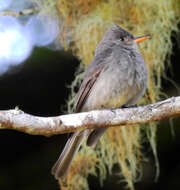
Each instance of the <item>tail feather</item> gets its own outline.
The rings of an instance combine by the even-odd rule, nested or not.
[[[96,145],[96,144],[100,138],[104,133],[107,129],[108,128],[102,128],[98,129],[95,129],[89,136],[87,140],[87,145],[90,146]]]
[[[69,168],[74,157],[76,153],[79,149],[83,141],[84,137],[88,137],[87,141],[87,145],[90,146],[95,145],[101,136],[103,135],[107,128],[104,128],[100,129],[95,129],[91,134],[91,130],[87,130],[73,133],[71,137],[68,140],[61,154],[56,162],[52,168],[51,172],[55,177],[57,180],[62,177],[65,176]]]
[[[83,131],[79,132],[75,132],[68,140],[59,158],[54,165],[51,172],[55,177],[57,179],[58,179],[66,175],[67,172],[76,153],[79,149],[79,148],[83,141],[85,134],[85,132],[81,132]]]

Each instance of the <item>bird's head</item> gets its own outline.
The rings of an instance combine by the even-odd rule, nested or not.
[[[148,35],[143,36],[139,37],[135,37],[130,33],[119,26],[115,24],[113,24],[107,31],[104,36],[104,39],[107,40],[117,41],[121,43],[123,46],[123,44],[126,45],[131,45],[142,42],[143,41],[150,38],[150,36]]]

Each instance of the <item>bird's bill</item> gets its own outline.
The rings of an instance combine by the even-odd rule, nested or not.
[[[150,36],[149,35],[145,35],[147,36],[137,37],[133,40],[135,43],[139,43],[145,40],[150,38]]]

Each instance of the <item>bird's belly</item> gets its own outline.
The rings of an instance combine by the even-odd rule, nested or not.
[[[81,111],[87,111],[97,109],[113,108],[117,108],[127,104],[130,102],[133,102],[130,104],[134,104],[137,100],[143,93],[143,85],[139,84],[136,84],[136,81],[132,80],[132,82],[130,82],[126,80],[118,80],[117,82],[117,77],[113,76],[115,77],[106,78],[106,77],[102,79],[102,78],[97,81],[91,90],[89,95],[86,100],[83,106]]]

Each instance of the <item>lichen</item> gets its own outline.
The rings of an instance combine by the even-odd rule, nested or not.
[[[177,30],[177,25],[180,20],[180,0],[173,0],[169,1],[161,0],[142,1],[134,0],[118,1],[120,0],[89,0],[85,1],[81,0],[57,0],[57,6],[58,14],[63,24],[63,30],[61,34],[61,43],[64,44],[65,49],[71,49],[74,54],[78,57],[85,66],[89,64],[93,59],[95,47],[101,39],[105,31],[113,22],[123,27],[136,36],[141,35],[149,34],[153,37],[140,45],[140,50],[146,62],[148,70],[148,87],[145,96],[141,99],[140,104],[148,104],[158,101],[161,94],[161,84],[162,76],[165,76],[164,72],[164,68],[168,66],[168,62],[166,60],[170,54],[172,49],[171,32]],[[107,177],[108,173],[111,174],[113,169],[114,163],[118,165],[120,169],[119,176],[123,177],[130,189],[134,189],[134,182],[138,180],[142,174],[141,167],[141,163],[145,157],[142,151],[144,133],[149,141],[155,158],[158,176],[159,170],[156,148],[156,132],[157,128],[154,123],[146,125],[146,127],[134,126],[126,126],[109,129],[94,149],[88,147],[84,144],[74,160],[65,182],[61,180],[60,183],[61,189],[74,190],[88,189],[87,175],[98,175],[101,182]],[[68,105],[70,110],[73,101],[75,85],[79,83],[79,74],[72,86],[73,95]],[[71,41],[69,44],[69,35]]]

